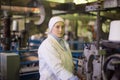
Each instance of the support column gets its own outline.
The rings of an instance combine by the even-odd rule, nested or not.
[[[10,41],[11,37],[10,29],[11,21],[11,17],[9,16],[5,16],[3,19],[3,25],[4,23],[3,28],[3,40],[2,45],[3,51],[7,51],[10,50],[11,40]]]

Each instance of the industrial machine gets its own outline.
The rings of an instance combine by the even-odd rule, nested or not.
[[[0,4],[1,8],[0,8],[3,13],[2,16],[0,14],[1,20],[2,21],[0,21],[3,28],[0,35],[0,80],[38,80],[39,78],[39,74],[38,70],[39,66],[38,61],[37,49],[41,42],[38,40],[29,40],[29,38],[25,41],[22,40],[26,37],[23,38],[24,35],[25,37],[25,33],[24,33],[21,35],[20,36],[21,33],[19,25],[21,24],[19,20],[21,17],[19,19],[19,15],[18,17],[14,17],[12,16],[16,14],[23,15],[24,18],[23,20],[24,22],[22,23],[24,24],[27,22],[24,20],[31,17],[34,16],[33,20],[35,17],[36,19],[37,20],[33,23],[37,26],[41,25],[45,22],[46,22],[45,18],[46,14],[45,13],[45,8],[47,8],[43,6],[42,1],[40,2],[36,2],[38,0],[35,0],[35,2],[33,2],[37,5],[32,5],[33,3],[28,1],[27,6],[18,6],[10,4],[8,5]],[[38,44],[38,46],[30,48],[29,46],[29,42],[30,43]],[[26,27],[23,25],[24,32],[26,29]],[[24,46],[20,44],[22,44],[27,44]],[[27,16],[27,18],[26,17],[25,18],[24,15]],[[47,12],[49,13],[52,11]],[[46,19],[49,18],[48,16]],[[48,4],[47,6],[49,6]],[[52,14],[48,14],[50,15]],[[11,1],[10,2],[11,4]],[[25,13],[27,14],[24,14]]]
[[[102,20],[106,19],[107,18],[111,20],[115,19],[119,19],[119,17],[116,17],[112,18],[112,16],[108,16],[107,11],[111,9],[118,9],[115,14],[119,15],[120,0],[101,0],[91,3],[77,5],[73,3],[49,3],[48,5],[48,2],[44,0],[29,0],[23,1],[25,0],[19,0],[24,2],[23,4],[18,2],[18,3],[14,5],[13,6],[14,2],[8,2],[11,1],[17,1],[15,0],[11,0],[7,1],[5,0],[1,2],[3,3],[0,3],[0,11],[2,12],[3,16],[0,15],[1,21],[3,28],[3,29],[0,33],[1,33],[0,40],[0,80],[38,80],[40,76],[39,75],[38,68],[39,68],[38,64],[37,51],[38,46],[34,46],[30,47],[29,43],[39,44],[42,42],[35,40],[27,39],[28,44],[23,46],[26,48],[20,48],[24,45],[21,45],[22,43],[27,42],[23,40],[25,37],[26,30],[29,31],[29,26],[32,24],[28,24],[30,19],[31,20],[32,20],[39,30],[44,31],[46,28],[47,23],[46,23],[52,15],[52,13],[51,9],[56,10],[64,10],[63,13],[53,14],[55,15],[66,14],[81,13],[98,16],[97,17],[97,29],[98,27],[97,34],[97,42],[93,43],[87,43],[76,41],[70,42],[70,46],[74,47],[74,49],[71,49],[75,63],[76,70],[80,69],[81,73],[85,75],[86,80],[120,80],[120,49],[119,51],[120,46],[119,39],[120,41],[119,35],[118,35],[120,31],[118,31],[118,33],[114,35],[114,38],[110,38],[110,40],[106,40],[100,41],[99,29],[101,26],[100,21],[102,16]],[[19,31],[18,26],[20,18],[22,22],[26,24],[21,26],[24,26],[24,30],[22,32],[23,35],[19,35]],[[107,15],[100,15],[100,11],[106,12]],[[22,17],[16,16],[13,17],[13,13],[14,14],[22,15]],[[97,14],[92,14],[91,11],[96,11]],[[117,30],[120,30],[118,26],[120,25],[120,23],[117,27],[115,26]],[[77,26],[76,29],[75,34],[77,34]],[[11,31],[11,23],[13,27]],[[41,26],[45,26],[46,27],[41,27]],[[111,39],[115,39],[116,40],[111,40]],[[116,30],[115,32],[112,33],[116,33]],[[12,14],[10,13],[13,12]]]
[[[102,78],[102,74],[101,76],[102,70],[102,56],[100,56],[99,52],[96,47],[96,44],[94,43],[87,43],[86,45],[85,43],[84,53],[83,51],[84,59],[83,58],[84,65],[83,63],[84,70],[83,68],[84,71],[83,72],[85,75],[86,80],[101,80]]]
[[[118,36],[119,32],[120,20],[113,20],[112,22],[111,20],[110,27],[109,39],[107,40],[103,40],[101,43],[101,44],[104,50],[105,49],[106,50],[106,54],[104,55],[105,59],[105,61],[103,67],[104,74],[106,79],[111,80],[119,80],[120,78],[120,42],[119,44],[120,40],[120,37]]]
[[[84,51],[84,57],[85,55],[84,64],[84,72],[86,75],[86,79],[89,80],[102,80],[100,79],[105,80],[119,80],[120,78],[120,42],[119,44],[120,39],[119,36],[116,36],[119,34],[119,30],[120,22],[119,20],[113,20],[115,21],[111,21],[110,26],[110,31],[108,40],[101,40],[100,43],[99,51],[96,46],[96,42],[88,44],[86,44]]]

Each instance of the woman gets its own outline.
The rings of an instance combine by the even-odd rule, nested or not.
[[[74,69],[72,57],[69,47],[69,46],[65,40],[63,40],[64,33],[65,29],[64,21],[61,17],[57,16],[55,16],[51,18],[48,25],[49,27],[49,33],[47,38],[43,41],[38,50],[39,60],[39,66],[40,80],[80,80],[72,73],[74,73]]]

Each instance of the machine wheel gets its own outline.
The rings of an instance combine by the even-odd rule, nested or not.
[[[112,55],[106,58],[103,66],[103,70],[104,76],[105,78],[103,79],[110,80],[120,80],[120,54],[115,54],[113,55]]]

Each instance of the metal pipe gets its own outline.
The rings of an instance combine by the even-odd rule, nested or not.
[[[10,50],[11,40],[10,41],[11,37],[10,29],[11,21],[11,17],[9,16],[5,16],[3,19],[3,41],[2,46],[4,51],[9,50]]]
[[[38,12],[36,11],[40,12],[40,9],[39,8],[31,7],[25,7],[17,6],[13,6],[1,5],[1,10],[5,10],[18,12],[36,12],[34,11]]]
[[[96,38],[97,42],[97,48],[99,51],[99,47],[100,35],[100,11],[98,9],[97,14],[97,34]]]

